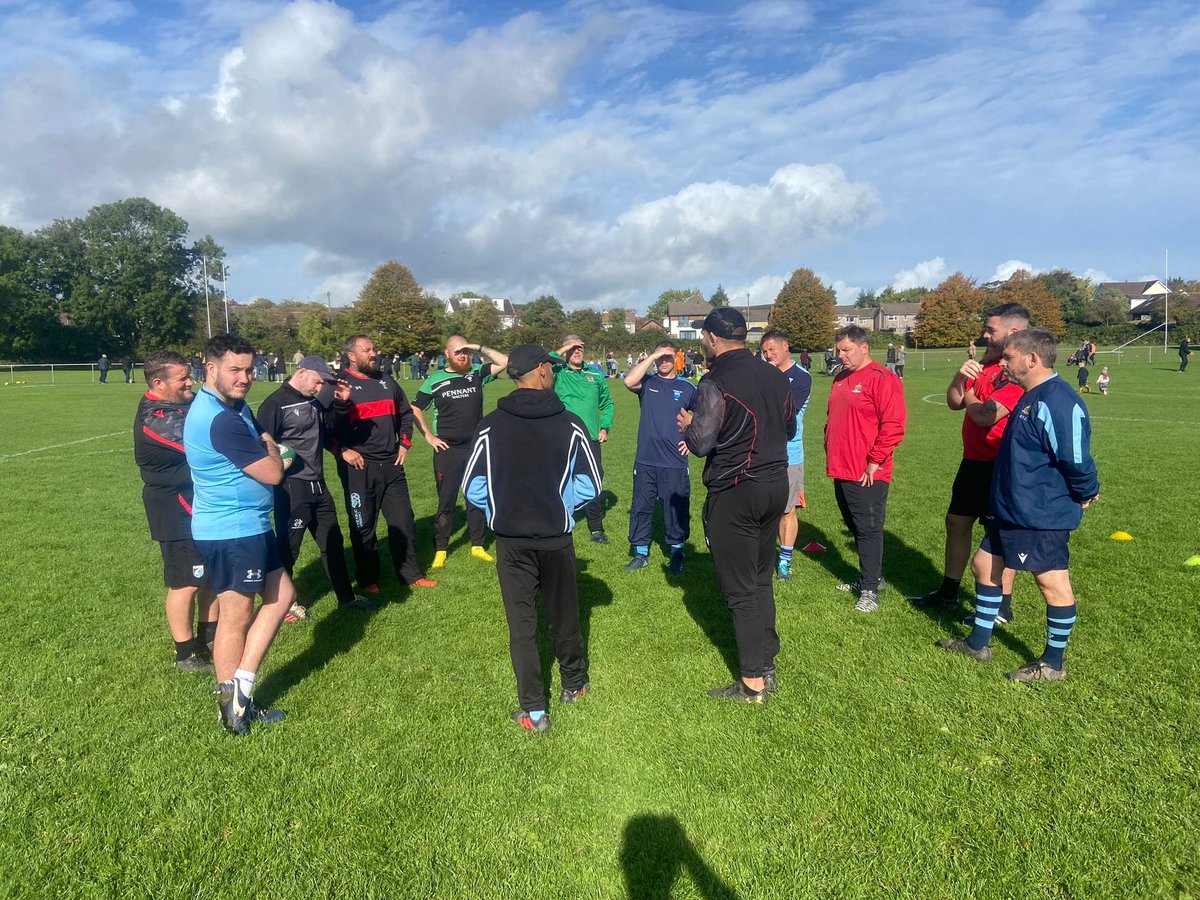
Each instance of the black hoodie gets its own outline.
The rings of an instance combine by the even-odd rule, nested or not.
[[[462,488],[468,501],[483,510],[493,533],[517,546],[556,549],[570,545],[575,510],[597,496],[601,487],[599,468],[591,451],[589,435],[581,418],[567,411],[560,398],[551,390],[518,389],[498,400],[497,410],[483,418],[476,430]]]

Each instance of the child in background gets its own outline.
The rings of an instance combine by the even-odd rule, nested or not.
[[[1107,366],[1102,368],[1102,369],[1097,382],[1101,395],[1107,395],[1110,380],[1108,368]]]
[[[1090,393],[1091,390],[1088,384],[1089,372],[1086,367],[1086,359],[1081,359],[1078,363],[1078,389],[1079,393]]]

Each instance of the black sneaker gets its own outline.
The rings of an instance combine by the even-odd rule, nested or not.
[[[684,552],[682,548],[672,550],[669,561],[667,576],[678,576],[683,571],[684,563]]]
[[[607,534],[603,531],[591,531],[591,541],[598,544],[609,544],[610,542]]]
[[[1049,682],[1066,680],[1067,674],[1064,669],[1055,669],[1043,661],[1039,659],[1006,674],[1007,679],[1027,684],[1038,682]]]
[[[250,711],[251,701],[240,692],[235,680],[231,680],[218,683],[218,689],[214,692],[218,699],[219,715],[220,722],[229,733],[237,735],[248,735],[250,731]]]
[[[535,722],[529,713],[523,710],[517,710],[511,716],[512,720],[525,730],[536,732],[549,732],[551,725],[548,714],[543,715],[541,719]]]
[[[973,648],[962,638],[945,638],[937,641],[936,646],[951,652],[961,653],[981,662],[991,661],[992,651],[990,645],[978,650]]]
[[[258,706],[252,698],[249,702],[248,714],[250,718],[255,724],[268,725],[276,724],[282,721],[287,716],[286,711],[272,708]]]
[[[772,668],[764,670],[763,678],[764,680],[764,690],[768,693],[774,693],[778,691],[778,681],[775,669]]]
[[[640,554],[635,554],[623,570],[628,573],[634,572],[649,566],[648,557]]]
[[[957,595],[947,598],[937,590],[925,595],[907,598],[909,603],[917,608],[926,609],[934,609],[946,611],[952,611],[958,608],[959,602]]]
[[[571,704],[587,695],[590,691],[590,683],[586,682],[581,686],[575,690],[564,688],[559,695],[559,702],[566,704]]]
[[[739,678],[729,686],[714,688],[708,691],[708,696],[717,699],[726,700],[742,704],[765,705],[768,699],[768,694],[766,689],[756,692],[747,687],[743,680]]]
[[[343,603],[338,603],[338,609],[348,609],[368,612],[380,610],[379,604],[373,602],[361,595],[356,594],[353,600]]]
[[[175,664],[176,668],[180,671],[188,673],[203,673],[212,672],[214,667],[210,659],[195,653],[194,653],[183,659],[176,659]]]

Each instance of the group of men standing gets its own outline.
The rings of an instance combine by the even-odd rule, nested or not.
[[[512,718],[525,730],[547,731],[550,723],[535,636],[539,594],[560,665],[563,704],[589,693],[588,664],[580,636],[573,533],[576,510],[584,509],[592,541],[607,544],[601,501],[602,453],[614,420],[606,379],[584,365],[584,343],[571,335],[555,353],[527,344],[507,355],[453,335],[446,344],[446,367],[427,377],[410,404],[402,388],[380,368],[374,343],[361,333],[346,341],[340,378],[320,358],[307,356],[253,416],[245,401],[255,366],[252,346],[232,335],[218,335],[206,347],[206,384],[195,392],[188,360],[174,353],[156,353],[145,363],[147,389],[135,420],[135,449],[152,536],[162,547],[168,621],[181,670],[216,670],[221,723],[236,735],[284,716],[252,701],[255,675],[282,621],[307,617],[290,578],[305,532],[312,533],[340,608],[374,610],[381,575],[375,523],[383,514],[396,578],[411,589],[437,587],[418,567],[405,463],[415,424],[432,449],[438,498],[433,569],[446,566],[458,493],[465,493],[472,557],[497,564],[520,706]],[[792,360],[786,336],[771,330],[762,339],[761,355],[747,350],[745,318],[726,306],[697,322],[709,372],[697,387],[679,376],[676,345],[664,340],[623,378],[641,405],[629,526],[630,573],[648,566],[654,507],[663,503],[669,576],[681,574],[690,526],[689,454],[704,457],[704,530],[720,590],[732,614],[741,677],[708,693],[719,699],[762,705],[778,687],[774,581],[791,578],[798,510],[805,508],[802,430],[813,379]],[[975,555],[976,605],[970,636],[943,640],[939,646],[986,662],[992,628],[1011,618],[1011,569],[1031,570],[1047,601],[1050,637],[1043,657],[1009,676],[1025,681],[1062,679],[1062,652],[1076,615],[1067,570],[1066,538],[1098,491],[1085,406],[1054,379],[1054,340],[1029,325],[1024,308],[1008,304],[988,314],[984,360],[964,363],[947,390],[948,406],[964,410],[963,457],[947,516],[945,575],[941,588],[912,602],[922,606],[955,606],[975,520],[986,521],[986,537]],[[906,414],[900,378],[871,359],[867,332],[851,325],[838,331],[835,349],[842,368],[831,387],[824,444],[837,505],[857,547],[859,577],[839,587],[857,592],[856,611],[879,609],[885,517],[895,451],[905,435]],[[333,453],[351,526],[356,594],[323,465],[325,451]],[[517,387],[484,417],[483,387],[505,371]],[[496,534],[495,560],[485,547],[485,528]]]

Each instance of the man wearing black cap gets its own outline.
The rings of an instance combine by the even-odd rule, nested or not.
[[[278,389],[264,400],[257,411],[257,420],[266,433],[295,452],[295,458],[287,465],[284,483],[275,488],[275,527],[278,550],[286,570],[291,576],[306,530],[312,533],[340,608],[375,609],[375,605],[353,591],[346,561],[343,538],[334,505],[323,476],[323,454],[328,445],[327,422],[335,395],[340,391],[343,400],[348,398],[349,387],[340,387],[325,361],[316,355],[300,359],[296,372]],[[294,602],[284,620],[307,619],[308,609],[298,602]]]
[[[497,410],[480,420],[462,486],[468,502],[483,510],[496,539],[497,572],[510,633],[510,651],[520,706],[511,718],[526,731],[545,732],[550,728],[541,664],[536,642],[537,618],[536,596],[539,592],[562,677],[561,703],[573,703],[589,692],[588,667],[579,626],[575,552],[571,534],[575,510],[600,494],[601,478],[588,431],[580,417],[568,411],[554,391],[555,377],[552,357],[540,346],[529,344],[516,347],[508,357],[508,373],[518,388],[498,401]]]
[[[703,511],[704,526],[718,582],[733,617],[741,675],[733,684],[708,691],[711,697],[743,703],[766,704],[768,694],[777,688],[775,661],[780,645],[776,630],[773,579],[775,535],[789,501],[787,441],[795,435],[796,422],[791,390],[784,374],[746,349],[746,323],[742,314],[732,307],[718,307],[693,326],[701,328],[701,343],[708,357],[709,373],[698,385],[694,414],[683,409],[676,420],[691,454],[707,457],[702,478],[709,491]]]

